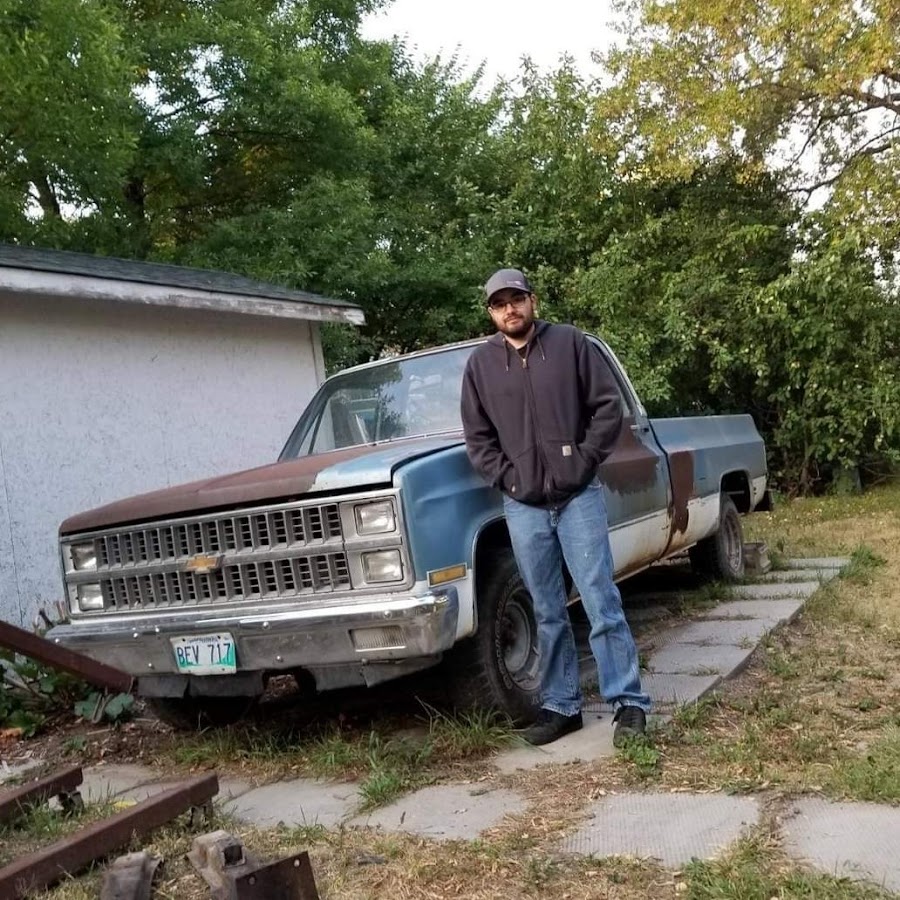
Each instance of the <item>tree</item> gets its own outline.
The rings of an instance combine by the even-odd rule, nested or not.
[[[542,74],[526,60],[523,73],[521,93],[509,99],[502,125],[506,186],[497,192],[483,226],[489,234],[495,264],[521,266],[530,272],[541,299],[543,316],[560,319],[571,319],[565,281],[590,262],[592,255],[607,241],[616,223],[616,212],[621,198],[630,188],[616,178],[614,156],[599,150],[592,136],[604,127],[595,117],[593,85],[580,76],[571,60],[565,60],[555,72]]]
[[[461,79],[455,61],[414,66],[402,45],[362,40],[359,19],[382,0],[271,0],[250,4],[236,0],[124,0],[120,3],[0,0],[1,83],[0,205],[5,239],[61,248],[224,269],[359,301],[371,320],[361,340],[338,339],[343,359],[411,348],[472,332],[476,314],[473,288],[487,267],[476,222],[497,189],[500,136],[492,130],[502,103],[499,92],[480,97],[477,78]]]
[[[381,348],[393,353],[473,335],[482,321],[476,287],[490,263],[483,226],[494,196],[503,186],[502,135],[495,128],[504,101],[500,92],[479,95],[479,75],[461,79],[456,62],[435,60],[419,69],[401,56],[396,60],[394,82],[384,91],[369,181],[375,216],[371,250],[345,287],[363,304],[370,324],[365,333]]]
[[[801,222],[797,208],[772,176],[754,176],[730,163],[699,168],[688,182],[634,184],[632,206],[623,205],[621,226],[593,256],[590,264],[567,281],[570,308],[579,324],[604,336],[622,358],[651,415],[750,412],[767,440],[771,480],[785,490],[807,492],[827,486],[838,471],[875,459],[900,459],[900,310],[858,236],[832,234],[826,220]]]
[[[758,373],[757,393],[761,424],[770,439],[770,467],[773,478],[783,485],[805,493],[832,483],[841,469],[852,469],[871,463],[900,463],[900,306],[888,285],[877,276],[876,268],[858,234],[840,235],[809,226],[804,229],[804,253],[794,260],[789,271],[760,291],[755,315],[748,319],[745,339],[750,366]]]
[[[629,164],[684,176],[701,160],[734,152],[761,169],[772,163],[784,168],[796,187],[810,194],[818,188],[830,190],[836,217],[868,230],[870,240],[892,249],[900,235],[900,184],[896,177],[900,147],[900,7],[892,0],[624,0],[618,5],[629,24],[626,44],[606,59],[618,85],[601,99],[602,110],[618,122],[621,137],[630,149]]]
[[[760,291],[788,271],[794,243],[790,230],[798,213],[771,177],[750,177],[736,165],[723,163],[698,170],[689,182],[632,182],[629,193],[619,197],[618,220],[609,240],[595,251],[588,265],[571,276],[567,284],[570,310],[581,325],[604,336],[622,357],[645,403],[656,414],[682,414],[755,410],[757,374],[750,365],[751,350],[747,345],[747,320],[754,317]]]
[[[66,0],[0,0],[0,239],[13,240],[40,234],[47,243],[56,243],[64,230],[63,211],[67,206],[88,213],[104,209],[117,196],[135,149],[135,103],[131,93],[134,58],[125,45],[121,23],[103,0],[87,0],[74,4]]]

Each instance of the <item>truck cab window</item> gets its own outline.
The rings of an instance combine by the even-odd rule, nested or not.
[[[462,378],[471,345],[395,361],[361,367],[336,376],[325,383],[296,427],[281,457],[283,459],[411,437],[461,432],[459,402]]]

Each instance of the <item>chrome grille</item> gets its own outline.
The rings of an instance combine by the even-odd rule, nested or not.
[[[105,608],[112,612],[141,608],[173,608],[193,606],[211,602],[288,598],[351,589],[346,553],[336,552],[324,554],[228,565],[218,571],[198,573],[180,571],[100,576]]]
[[[190,607],[211,603],[297,597],[351,589],[348,560],[344,548],[339,504],[331,503],[208,517],[198,521],[165,522],[157,525],[136,527],[96,537],[99,578],[107,611]],[[183,568],[189,558],[206,554],[223,557],[213,571],[188,572]]]
[[[98,538],[98,561],[100,566],[112,567],[145,563],[173,561],[202,553],[209,553],[303,547],[342,540],[342,530],[338,504],[321,505],[221,517],[199,522],[172,523],[111,534]]]

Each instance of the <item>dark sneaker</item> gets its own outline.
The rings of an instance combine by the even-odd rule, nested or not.
[[[613,721],[615,725],[613,740],[614,747],[619,748],[623,747],[629,739],[644,735],[646,728],[646,714],[642,708],[632,705],[624,705],[619,707],[614,716]]]
[[[541,709],[535,722],[520,732],[522,739],[532,745],[542,745],[552,742],[565,735],[581,729],[583,725],[583,720],[580,712],[570,716],[566,716],[551,710]]]

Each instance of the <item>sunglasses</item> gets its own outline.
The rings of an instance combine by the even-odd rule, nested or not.
[[[524,293],[518,293],[511,298],[506,300],[500,299],[492,300],[488,305],[491,310],[496,311],[500,311],[509,306],[516,308],[522,308],[530,298],[530,294]]]

